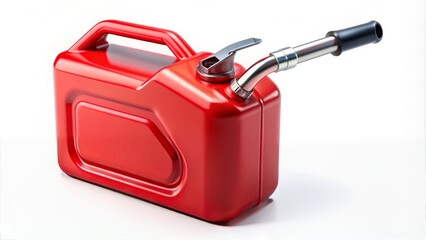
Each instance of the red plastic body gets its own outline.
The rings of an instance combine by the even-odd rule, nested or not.
[[[253,95],[244,102],[235,100],[227,93],[228,83],[218,84],[207,83],[196,77],[196,65],[210,53],[195,53],[179,35],[170,31],[112,20],[99,23],[68,50],[58,55],[54,65],[58,158],[61,169],[69,175],[138,197],[151,202],[212,222],[222,222],[232,219],[266,199],[273,193],[278,181],[278,167],[280,96],[276,86],[267,76],[256,87]],[[107,33],[167,45],[175,55],[174,57],[106,43]],[[236,63],[237,77],[245,70]]]

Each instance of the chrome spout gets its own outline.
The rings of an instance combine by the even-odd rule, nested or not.
[[[284,48],[274,52],[270,53],[270,55],[260,60],[247,69],[241,77],[232,81],[230,87],[235,94],[244,99],[248,98],[252,93],[255,86],[267,75],[273,72],[285,71],[294,67],[298,64],[330,53],[336,56],[340,55],[344,51],[371,43],[376,43],[382,40],[383,32],[380,24],[374,20],[368,23],[337,31],[331,31],[323,38],[304,44],[294,47]]]

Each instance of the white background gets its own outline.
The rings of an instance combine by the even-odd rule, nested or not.
[[[336,0],[258,1],[251,3],[247,1],[86,1],[1,1],[0,6],[0,234],[1,239],[405,239],[425,239],[425,122],[426,4],[425,0],[387,1],[359,0],[351,2]],[[238,53],[236,60],[247,67],[256,60],[276,49],[301,44],[324,36],[327,31],[347,27],[375,19],[382,23],[384,30],[383,42],[343,53],[340,57],[327,56],[302,64],[287,72],[270,75],[280,87],[282,95],[282,117],[280,159],[280,183],[270,202],[225,226],[211,224],[134,198],[68,177],[59,170],[56,156],[52,65],[56,55],[69,47],[97,22],[105,19],[115,19],[169,29],[177,32],[197,51],[215,51],[233,42],[250,37],[263,38],[263,44]]]

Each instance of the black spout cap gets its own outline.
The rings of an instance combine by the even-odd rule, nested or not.
[[[365,45],[371,43],[376,43],[380,42],[383,36],[383,30],[380,24],[376,21],[370,21],[370,22],[352,27],[340,30],[335,31],[331,31],[326,34],[327,37],[334,36],[337,40],[339,45],[338,50],[332,53],[333,55],[338,56],[343,52],[351,49]]]

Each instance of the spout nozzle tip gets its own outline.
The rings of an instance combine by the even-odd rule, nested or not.
[[[328,32],[326,36],[334,36],[338,41],[338,50],[332,54],[336,56],[340,55],[342,52],[358,47],[371,43],[377,43],[381,41],[383,36],[383,31],[382,27],[380,23],[376,21],[370,21],[370,22],[356,26],[340,30]]]
[[[380,23],[376,21],[372,21],[374,25],[375,29],[375,32],[377,39],[375,43],[377,43],[381,41],[383,36],[383,31],[382,27]]]

